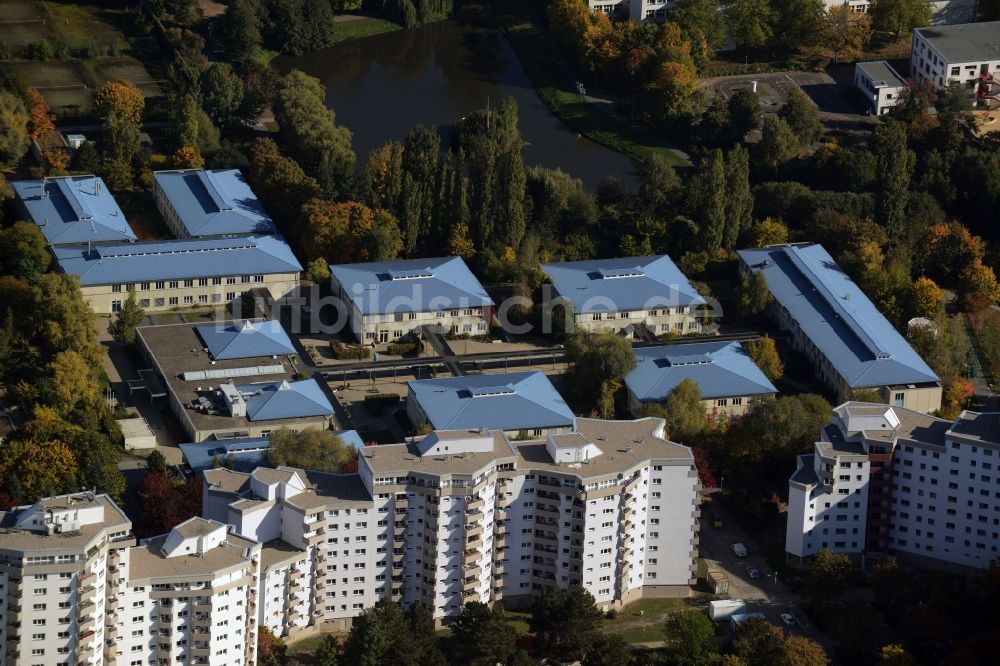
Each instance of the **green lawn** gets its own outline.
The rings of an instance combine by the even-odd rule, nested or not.
[[[394,31],[401,30],[402,26],[384,19],[366,17],[358,20],[338,22],[335,25],[334,38],[337,42],[363,38]]]
[[[600,144],[638,160],[649,154],[658,154],[675,166],[687,166],[686,162],[669,149],[665,142],[658,140],[650,133],[624,123],[588,102],[582,100],[576,90],[575,83],[555,60],[548,43],[532,22],[520,14],[520,6],[516,3],[508,3],[501,7],[494,7],[490,10],[480,7],[478,12],[471,8],[467,12],[474,20],[491,23],[503,30],[540,97],[565,124],[575,131]]]
[[[77,2],[55,2],[51,0],[43,3],[54,23],[54,29],[62,40],[72,49],[83,48],[92,45],[120,50],[124,50],[129,46],[123,34],[99,16],[100,7]]]

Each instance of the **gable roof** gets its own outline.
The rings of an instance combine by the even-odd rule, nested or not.
[[[580,261],[541,265],[542,270],[547,274],[559,295],[571,301],[576,313],[608,312],[697,305],[706,302],[667,255]]]
[[[135,241],[137,237],[127,222],[123,213],[101,178],[94,176],[76,176],[11,182],[12,187],[33,222],[38,225],[50,245],[115,242],[122,241]]]
[[[191,170],[154,172],[154,179],[176,213],[178,219],[190,237],[244,234],[274,234],[275,230],[273,223],[242,174],[238,169],[222,170]]]
[[[283,381],[241,385],[236,386],[246,401],[246,416],[251,422],[270,420],[332,415],[334,409],[314,378],[297,381]]]
[[[740,342],[734,341],[710,342],[666,345],[635,348],[637,366],[625,376],[625,382],[631,392],[642,402],[662,402],[681,381],[689,378],[698,384],[704,399],[734,396],[772,394],[778,391],[748,355]]]
[[[412,259],[389,262],[373,262],[330,266],[331,273],[343,289],[344,295],[352,301],[362,314],[379,314],[405,312],[424,312],[469,307],[489,307],[494,303],[460,256],[421,259]]]
[[[738,251],[743,263],[753,271],[764,275],[770,292],[777,303],[784,307],[806,337],[830,362],[834,370],[840,374],[851,388],[938,382],[939,378],[879,311],[855,283],[845,274],[820,244],[790,245]]]
[[[55,247],[52,252],[65,273],[79,276],[81,286],[134,283],[161,280],[172,280],[243,275],[248,273],[263,274],[298,273],[303,269],[287,244],[279,238],[270,236],[236,238],[175,240],[142,242],[125,245],[96,245],[88,252],[86,248],[70,247]]]
[[[272,356],[297,353],[294,346],[278,320],[254,321],[247,320],[240,322],[218,322],[196,326],[198,333],[214,359],[219,360]]]
[[[573,426],[575,416],[544,373],[535,371],[516,373],[481,375],[410,381],[408,385],[410,392],[436,430],[459,430],[484,428],[500,430],[514,430]]]

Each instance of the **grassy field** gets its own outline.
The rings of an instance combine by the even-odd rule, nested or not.
[[[518,58],[541,98],[563,122],[573,130],[594,141],[638,160],[651,153],[659,155],[675,166],[687,166],[686,162],[669,149],[665,142],[656,139],[651,133],[624,123],[601,110],[591,103],[582,100],[576,91],[575,84],[553,57],[549,44],[531,21],[519,14],[519,5],[512,3],[501,9],[469,11],[473,19],[492,23],[504,31]]]
[[[101,83],[125,78],[135,83],[147,98],[163,96],[163,91],[155,80],[151,77],[143,64],[134,58],[126,57],[108,57],[95,59],[92,64],[97,77]]]
[[[335,23],[334,38],[336,42],[358,39],[403,29],[400,25],[383,19],[367,17],[362,19],[347,21],[339,21]]]
[[[57,115],[76,115],[89,109],[91,104],[93,93],[87,86],[88,79],[79,62],[73,61],[10,61],[0,64],[0,71],[7,75],[15,75],[38,89]]]
[[[115,48],[119,50],[126,50],[128,44],[123,34],[100,17],[101,10],[97,7],[76,2],[56,2],[50,0],[41,3],[52,19],[54,30],[70,49],[79,49],[95,44],[105,48]]]

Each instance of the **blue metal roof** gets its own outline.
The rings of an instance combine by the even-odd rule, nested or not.
[[[272,356],[297,353],[294,346],[278,320],[265,321],[218,322],[196,326],[197,330],[213,358],[219,360]]]
[[[777,302],[785,308],[804,334],[852,388],[877,387],[900,384],[936,382],[940,379],[879,311],[861,290],[839,267],[820,244],[800,246],[793,245],[738,251],[742,261],[755,272],[760,272],[765,276],[769,290]]]
[[[155,180],[176,213],[180,222],[191,237],[243,234],[274,234],[275,230],[273,223],[242,174],[238,169],[223,170],[203,170],[163,171],[154,173]]]
[[[82,286],[114,284],[128,284],[140,282],[258,274],[297,273],[303,269],[287,244],[279,238],[270,236],[236,238],[175,240],[142,242],[125,245],[97,245],[88,253],[87,248],[71,247],[55,247],[52,252],[65,273],[79,276]]]
[[[270,420],[332,415],[333,411],[331,404],[314,378],[297,381],[283,381],[237,385],[238,389],[246,401],[247,418],[252,422]]]
[[[556,264],[542,264],[541,268],[549,277],[558,294],[572,302],[575,313],[628,311],[704,304],[704,300],[667,255],[568,262]]]
[[[703,399],[709,399],[733,396],[745,396],[777,393],[776,389],[751,359],[738,341],[720,341],[716,342],[688,343],[635,348],[636,366],[625,378],[625,382],[631,392],[642,402],[662,402],[683,379],[691,379],[699,385]]]
[[[101,178],[94,176],[77,176],[25,181],[13,181],[11,185],[32,221],[38,225],[50,245],[68,244],[97,243],[116,241],[136,241],[136,235],[128,224],[123,213]]]
[[[332,274],[343,288],[345,295],[353,301],[362,314],[374,314],[435,311],[468,307],[489,307],[494,303],[460,256],[439,258],[412,259],[389,262],[373,262],[330,266]]]
[[[233,454],[233,470],[241,472],[251,472],[258,467],[266,465],[267,452],[270,446],[270,440],[266,437],[257,438],[238,438],[222,440],[212,440],[196,443],[185,443],[180,445],[184,459],[194,472],[212,469],[216,455],[222,464],[229,454]],[[344,445],[359,450],[365,446],[356,430],[342,430],[332,433],[340,437]]]
[[[482,428],[504,430],[514,430],[573,426],[574,415],[548,378],[541,371],[469,376],[410,381],[407,387],[434,428],[442,430]]]

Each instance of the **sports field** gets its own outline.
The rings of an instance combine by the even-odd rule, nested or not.
[[[52,40],[54,35],[43,15],[42,8],[38,0],[0,0],[0,43],[11,49],[21,48],[33,42],[44,40]]]

